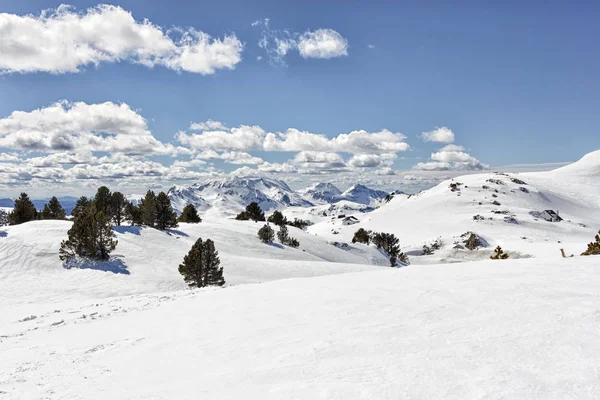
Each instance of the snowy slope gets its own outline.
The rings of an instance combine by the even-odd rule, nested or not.
[[[114,227],[118,244],[112,262],[93,265],[87,264],[78,269],[65,269],[58,257],[60,242],[66,238],[71,221],[36,221],[14,226],[0,228],[0,304],[19,304],[25,302],[55,301],[69,299],[98,298],[139,293],[161,292],[186,288],[177,268],[198,237],[213,240],[221,258],[227,284],[254,283],[287,278],[359,271],[387,264],[387,259],[374,249],[363,246],[356,246],[343,250],[321,238],[291,227],[289,233],[300,241],[300,247],[295,249],[277,244],[269,245],[261,244],[256,234],[261,225],[253,222],[206,218],[201,224],[180,224],[179,228],[165,232],[150,228],[130,227]],[[27,282],[26,294],[19,282]]]
[[[352,202],[357,203],[374,206],[380,204],[383,199],[388,195],[388,192],[372,189],[360,184],[356,184],[345,191],[341,194],[342,199]]]
[[[350,241],[355,231],[360,227],[370,230],[394,233],[398,236],[402,247],[413,255],[419,254],[423,244],[431,243],[440,237],[445,244],[445,251],[432,258],[414,258],[413,262],[429,262],[450,261],[488,257],[491,249],[478,253],[452,251],[455,242],[461,242],[460,236],[467,232],[474,232],[482,237],[493,247],[500,245],[506,250],[512,251],[514,257],[525,256],[553,258],[560,254],[559,249],[564,248],[567,254],[580,254],[600,228],[600,182],[594,171],[600,170],[600,153],[596,152],[585,157],[579,162],[555,171],[542,173],[514,174],[490,173],[464,176],[443,182],[437,186],[414,196],[396,196],[389,202],[363,217],[360,224],[349,226],[342,226],[339,220],[328,220],[309,227],[310,232],[339,240]],[[553,210],[559,212],[564,221],[556,223],[546,221],[537,217],[543,210]],[[457,190],[452,191],[450,184],[460,183]]]
[[[372,189],[360,184],[355,185],[342,192],[334,185],[330,183],[318,183],[314,185],[299,191],[306,199],[315,204],[332,204],[344,201],[347,202],[365,205],[374,207],[380,204],[383,199],[389,194],[384,191]]]
[[[311,202],[317,204],[330,203],[334,203],[340,200],[340,197],[342,193],[334,184],[330,183],[324,183],[320,182],[322,183],[317,183],[307,188],[297,191],[301,194]]]
[[[31,305],[18,311],[0,312],[0,390],[3,399],[348,399],[600,399],[600,340],[600,277],[597,258],[576,257],[572,259],[488,261],[455,265],[409,267],[397,269],[381,268],[368,272],[213,289],[133,296],[52,306]]]
[[[264,177],[245,177],[231,176],[223,179],[211,181],[203,184],[196,184],[186,188],[173,187],[167,192],[176,212],[181,212],[186,204],[194,204],[201,213],[218,216],[231,216],[237,214],[253,201],[258,203],[262,209],[266,211],[293,206],[312,206],[313,204],[294,191],[283,181]]]

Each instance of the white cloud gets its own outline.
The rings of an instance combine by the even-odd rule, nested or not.
[[[118,6],[100,5],[90,8],[83,12],[76,12],[73,7],[63,5],[53,10],[43,11],[39,16],[31,15],[22,16],[5,13],[0,13],[0,73],[23,73],[40,72],[59,73],[78,72],[85,66],[125,60],[150,67],[161,65],[174,70],[205,74],[212,74],[219,69],[232,69],[240,62],[243,45],[233,34],[220,39],[211,38],[208,34],[191,28],[187,30],[175,29],[167,31],[147,20],[137,22],[130,12]],[[177,41],[171,38],[170,33],[178,36]]]
[[[81,102],[72,103],[67,101],[61,101],[47,107],[28,112],[16,111],[0,121],[0,147],[18,150],[50,152],[88,152],[92,151],[113,152],[120,152],[134,154],[174,154],[185,150],[176,148],[169,144],[163,144],[154,138],[148,128],[145,119],[128,105],[109,102],[97,104],[88,104]]]
[[[423,163],[419,163],[414,166],[413,169],[427,171],[443,171],[456,170],[477,171],[489,168],[487,164],[482,164],[479,160],[465,152],[462,146],[451,145],[443,147],[440,151],[431,154],[431,161]]]
[[[205,149],[219,151],[243,151],[262,150],[263,142],[266,132],[258,126],[251,126],[244,125],[229,130],[203,131],[202,133],[189,135],[184,132],[180,132],[176,135],[176,139],[181,143],[195,149]]]
[[[296,167],[290,164],[286,163],[274,163],[266,162],[258,166],[258,170],[265,173],[296,173],[297,171]]]
[[[422,132],[420,135],[423,140],[429,142],[446,143],[450,143],[454,142],[455,136],[453,132],[449,128],[445,127],[441,127],[428,132]]]
[[[259,157],[252,156],[248,153],[244,152],[230,151],[219,153],[212,150],[207,150],[198,154],[195,158],[202,160],[207,160],[218,159],[233,164],[250,164],[259,165],[265,162]]]
[[[305,32],[300,38],[297,45],[301,56],[305,58],[330,58],[344,56],[348,56],[347,47],[348,49],[348,44],[347,40],[334,30],[330,29],[319,29],[313,32]]]
[[[359,154],[353,156],[348,162],[349,165],[355,168],[370,168],[379,166],[382,162],[381,158],[377,155],[367,154]]]
[[[388,176],[395,175],[395,171],[390,167],[385,167],[376,171],[376,174],[379,175]]]
[[[292,51],[296,49],[303,58],[320,58],[324,59],[348,55],[348,43],[346,39],[336,31],[332,29],[319,29],[315,31],[307,31],[303,33],[272,29],[269,25],[269,19],[256,21],[251,25],[254,27],[261,27],[262,31],[262,35],[258,43],[259,47],[263,49],[267,53],[268,61],[275,65],[285,65],[284,57]]]
[[[296,164],[321,164],[330,168],[338,168],[347,166],[344,160],[338,153],[332,153],[317,151],[302,151],[293,158],[292,162]]]
[[[194,131],[217,130],[226,130],[228,129],[222,122],[209,119],[209,120],[203,122],[197,123],[193,123],[191,124],[189,129]]]

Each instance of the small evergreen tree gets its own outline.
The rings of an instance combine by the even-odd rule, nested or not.
[[[352,240],[352,243],[363,243],[368,245],[370,243],[371,237],[371,233],[363,228],[359,228],[355,233]]]
[[[281,226],[277,234],[278,239],[282,244],[287,245],[291,247],[297,247],[300,245],[299,244],[298,240],[294,238],[289,236],[288,229],[286,225],[282,225],[284,226]]]
[[[393,267],[397,265],[397,261],[400,261],[406,264],[409,264],[409,260],[405,253],[401,252],[399,245],[399,239],[395,237],[395,235],[387,233],[376,233],[372,235],[372,241],[378,249],[382,250],[389,256],[390,264]]]
[[[97,191],[94,197],[94,203],[95,201],[97,211],[102,212],[104,216],[110,220],[112,219],[112,195],[108,187],[102,185]]]
[[[141,200],[140,207],[142,218],[142,224],[150,227],[154,227],[156,223],[157,206],[156,205],[156,196],[153,191],[149,190],[143,200]]]
[[[124,218],[129,221],[131,226],[139,226],[143,225],[143,216],[142,211],[140,207],[128,201],[127,200],[125,207]]]
[[[112,238],[112,228],[110,222],[102,212],[98,211],[93,201],[80,212],[75,219],[71,228],[68,232],[68,239],[61,242],[61,246],[59,252],[59,258],[64,261],[68,261],[77,256],[93,259],[103,260],[107,260],[110,254],[116,247],[117,241]]]
[[[156,227],[162,230],[177,227],[177,216],[172,207],[171,202],[166,193],[161,191],[158,195],[156,199]]]
[[[56,197],[52,197],[49,202],[45,205],[43,210],[41,214],[41,219],[62,220],[66,218],[66,214],[64,209]]]
[[[287,224],[288,223],[287,218],[279,211],[277,210],[272,213],[267,220],[267,222],[273,223],[277,226],[283,226]]]
[[[310,225],[311,225],[310,221],[300,220],[302,219],[295,218],[294,220],[290,222],[289,220],[287,223],[287,225],[291,226],[304,230]]]
[[[179,222],[192,223],[200,223],[202,220],[198,214],[197,210],[193,204],[188,204],[183,209],[181,214],[178,219]]]
[[[266,224],[261,228],[260,228],[258,232],[258,236],[263,243],[272,243],[275,237],[274,230],[267,224]]]
[[[292,237],[290,237],[287,243],[288,246],[295,248],[299,247],[300,244],[298,240]]]
[[[600,255],[600,230],[597,235],[595,237],[595,242],[589,243],[586,251],[585,251],[580,255],[584,256],[595,255]]]
[[[114,222],[116,226],[120,226],[124,219],[125,215],[125,209],[127,201],[124,195],[120,192],[113,192],[111,196],[111,215]]]
[[[75,206],[72,210],[70,215],[74,218],[83,211],[83,210],[88,204],[90,200],[85,196],[81,196],[76,202]]]
[[[8,215],[8,214],[6,211],[2,210],[0,210],[0,226],[5,226],[9,224]]]
[[[14,201],[14,206],[13,210],[8,217],[10,225],[15,225],[20,224],[31,221],[37,218],[37,211],[34,205],[31,201],[26,193],[21,193],[20,197]]]
[[[265,221],[265,217],[264,213],[260,207],[257,202],[252,202],[246,207],[245,211],[241,212],[236,218],[238,220],[248,220],[261,221]]]
[[[491,259],[496,259],[494,260],[501,259],[507,259],[509,256],[509,254],[504,252],[500,246],[496,246],[498,247],[494,250],[494,255],[490,256]]]
[[[179,265],[179,273],[184,276],[184,281],[191,287],[203,287],[211,285],[220,286],[224,285],[225,281],[223,277],[223,268],[219,266],[220,261],[212,240],[208,239],[204,242],[200,237],[192,247],[190,251],[184,258],[183,263]]]

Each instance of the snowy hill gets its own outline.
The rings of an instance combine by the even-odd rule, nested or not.
[[[300,190],[299,193],[303,195],[310,201],[317,204],[326,203],[334,203],[340,200],[340,197],[342,193],[334,184],[330,183],[318,183],[307,188]]]
[[[305,199],[298,193],[290,189],[286,183],[279,180],[263,177],[245,177],[231,176],[224,179],[211,181],[201,184],[196,184],[187,188],[173,187],[168,191],[168,195],[172,202],[174,208],[178,213],[188,204],[194,204],[199,212],[211,215],[222,215],[229,216],[237,214],[244,209],[246,205],[254,201],[258,203],[263,210],[267,211],[289,207],[305,207],[314,205]]]
[[[330,183],[319,183],[299,191],[302,195],[310,201],[317,204],[333,204],[343,201],[376,207],[388,194],[388,192],[372,189],[360,184],[357,184],[342,192],[334,185]]]
[[[255,285],[119,297],[48,305],[42,304],[0,308],[0,391],[5,399],[243,399],[566,399],[599,399],[600,346],[596,337],[600,327],[600,275],[594,257],[577,257],[572,259],[488,261],[455,265],[409,267],[397,269],[383,268],[351,274],[287,280]]]
[[[341,198],[348,201],[368,205],[378,205],[389,193],[384,191],[372,189],[360,184],[356,184],[342,193]]]
[[[327,220],[309,227],[310,232],[327,237],[350,241],[355,231],[361,227],[369,230],[393,233],[399,237],[401,245],[413,255],[419,255],[423,245],[432,243],[439,238],[445,243],[444,251],[434,257],[414,257],[412,262],[423,263],[445,261],[462,261],[475,258],[487,258],[491,251],[490,247],[481,252],[462,252],[452,248],[457,244],[464,245],[461,235],[473,231],[493,247],[500,245],[506,250],[512,251],[514,257],[529,256],[552,258],[559,254],[559,249],[564,248],[567,254],[579,254],[600,228],[600,185],[595,174],[600,153],[596,152],[584,157],[581,161],[555,171],[541,173],[517,174],[490,173],[464,176],[443,182],[437,186],[413,196],[396,196],[389,202],[362,218],[360,224],[345,227],[339,220]],[[556,211],[564,219],[560,222],[548,222],[542,218],[541,213],[546,210]]]

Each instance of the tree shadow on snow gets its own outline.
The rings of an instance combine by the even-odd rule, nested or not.
[[[4,231],[0,231],[0,237],[6,237],[8,236],[8,232]]]
[[[125,234],[123,233],[128,233],[136,235],[140,235],[143,228],[139,226],[113,226],[113,230],[118,233]]]
[[[190,236],[186,233],[182,231],[174,229],[168,229],[164,231],[170,235],[181,236],[185,237],[189,237]]]
[[[119,256],[115,256],[106,261],[94,260],[80,258],[63,263],[63,267],[66,269],[88,269],[109,272],[116,274],[130,275],[130,273],[127,268],[128,268],[124,261],[123,261]]]
[[[277,248],[282,249],[284,249],[284,246],[280,244],[272,242],[271,243],[267,243],[267,245]]]

